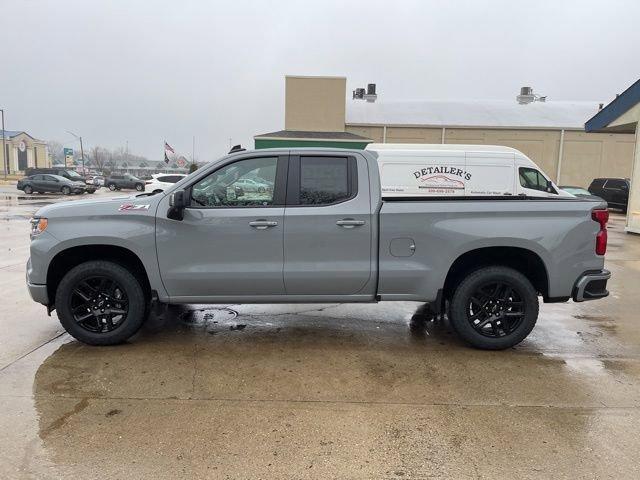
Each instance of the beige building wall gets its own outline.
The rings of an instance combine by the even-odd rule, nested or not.
[[[9,167],[9,173],[13,174],[18,172],[18,151],[21,140],[25,142],[27,157],[27,163],[28,167],[40,167],[44,168],[50,166],[47,153],[46,143],[32,138],[23,133],[14,137],[5,139],[5,143],[8,151]],[[4,156],[4,151],[2,147],[2,141],[0,137],[0,172],[4,172],[4,167],[5,163]]]
[[[285,76],[285,130],[304,131],[341,132],[345,131],[346,83],[346,77],[315,77]]]
[[[604,176],[630,178],[634,151],[634,136],[629,134],[605,134],[566,130],[564,137],[562,161],[559,183],[587,187],[593,178]],[[518,149],[530,158],[548,175],[557,183],[558,163],[560,150],[561,130],[456,128],[451,127],[444,130],[444,143],[502,145]],[[386,143],[442,143],[443,128],[386,126]],[[385,137],[385,128],[381,126],[364,126],[346,125],[346,131],[371,138],[376,142],[382,142]]]

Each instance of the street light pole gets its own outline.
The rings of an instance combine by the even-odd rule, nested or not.
[[[2,119],[2,142],[3,160],[4,180],[8,179],[7,178],[7,166],[8,164],[7,153],[5,135],[4,114],[4,110],[0,108],[0,111]]]
[[[74,133],[70,131],[66,131],[80,141],[80,145],[81,151],[82,171],[84,176],[86,174],[85,167],[85,162],[83,148],[83,143],[82,136],[79,136]],[[66,160],[65,163],[66,165]]]

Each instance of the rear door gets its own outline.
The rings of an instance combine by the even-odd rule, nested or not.
[[[347,155],[307,154],[290,156],[287,201],[284,222],[284,278],[286,293],[290,295],[351,295],[361,293],[371,277],[372,241],[372,218],[370,200],[368,167],[364,158]]]
[[[62,188],[58,180],[54,177],[50,175],[43,175],[42,187],[43,191],[57,192]]]
[[[628,193],[627,185],[625,181],[620,179],[608,179],[605,184],[606,197],[605,200],[611,203],[619,205],[623,205],[627,203]]]

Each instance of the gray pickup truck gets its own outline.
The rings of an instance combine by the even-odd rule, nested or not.
[[[136,196],[59,203],[42,208],[32,220],[30,259],[27,266],[27,284],[33,299],[56,311],[62,324],[71,335],[87,344],[106,345],[123,342],[137,332],[151,310],[169,304],[202,303],[289,303],[415,301],[430,303],[432,313],[446,313],[456,332],[473,347],[502,350],[520,342],[532,331],[538,317],[539,296],[546,302],[580,301],[604,297],[610,273],[603,268],[608,214],[605,203],[574,198],[492,197],[382,197],[376,152],[303,148],[248,151],[231,154],[201,168],[164,192],[144,193]],[[240,187],[250,182],[263,186],[259,190]]]

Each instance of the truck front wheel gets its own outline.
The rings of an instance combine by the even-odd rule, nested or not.
[[[537,292],[528,279],[518,271],[507,267],[493,266],[475,270],[465,277],[456,289],[451,300],[450,317],[451,324],[461,338],[476,348],[494,350],[510,348],[519,343],[528,336],[537,321],[539,306]]]
[[[76,266],[65,275],[58,286],[55,298],[55,305],[61,323],[68,333],[81,342],[93,345],[113,345],[123,342],[136,333],[145,320],[146,304],[144,291],[137,277],[120,265],[109,261],[89,261]]]

